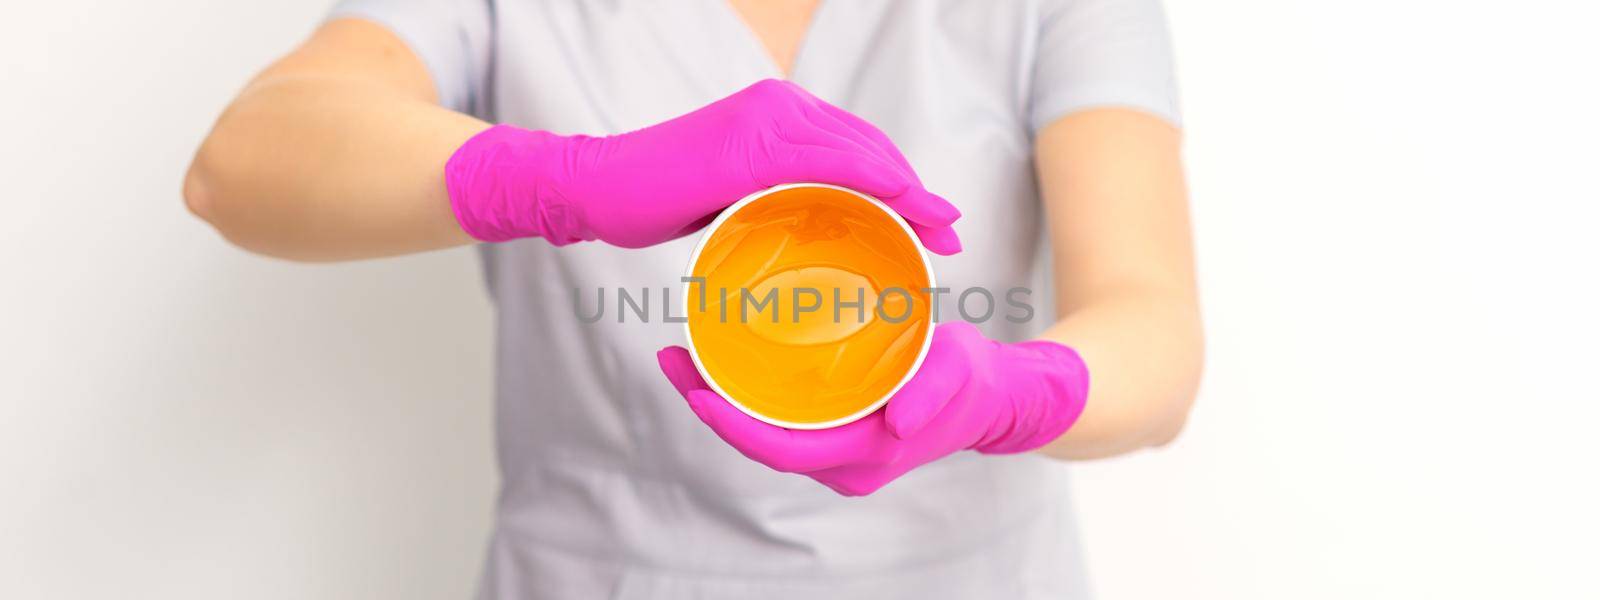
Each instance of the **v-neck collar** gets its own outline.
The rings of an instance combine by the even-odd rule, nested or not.
[[[815,42],[828,14],[828,7],[833,3],[828,0],[819,0],[812,13],[794,53],[787,74],[783,70],[760,37],[734,6],[727,0],[709,0],[716,4],[728,23],[738,30],[738,36],[742,38],[752,54],[758,58],[764,70],[769,77],[798,82],[797,76],[802,75],[808,48]]]

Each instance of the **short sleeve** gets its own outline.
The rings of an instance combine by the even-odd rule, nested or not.
[[[1041,10],[1028,117],[1031,129],[1034,133],[1069,113],[1095,107],[1123,107],[1144,111],[1178,125],[1180,121],[1170,39],[1160,0],[1046,0]]]
[[[384,26],[405,42],[425,64],[435,84],[439,103],[446,108],[484,117],[489,73],[492,28],[489,0],[341,0],[330,12],[328,19],[352,17],[372,21]]]

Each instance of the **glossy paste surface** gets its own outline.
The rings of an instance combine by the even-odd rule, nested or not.
[[[691,282],[687,310],[690,337],[703,368],[720,390],[748,410],[780,423],[823,424],[859,414],[893,391],[917,363],[930,327],[928,277],[920,250],[903,226],[881,208],[846,191],[821,187],[797,187],[778,190],[736,209],[707,238],[690,273],[705,283]]]

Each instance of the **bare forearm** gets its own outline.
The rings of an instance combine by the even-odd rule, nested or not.
[[[1080,419],[1067,433],[1039,451],[1047,455],[1065,459],[1087,459],[1108,457],[1170,442],[1181,429],[1196,392],[1203,357],[1200,321],[1191,302],[1179,292],[1135,288],[1108,293],[1076,310],[1040,336],[1076,349],[1091,372],[1090,396]]]
[[[488,124],[432,104],[430,88],[420,93],[377,77],[367,78],[359,66],[325,65],[291,55],[253,82],[224,113],[197,153],[185,182],[184,196],[191,209],[239,246],[265,254],[299,260],[339,260],[392,255],[440,248],[469,242],[452,215],[443,180],[443,166],[455,148]],[[381,64],[367,71],[383,73]]]
[[[1165,122],[1135,111],[1107,109],[1089,111],[1061,119],[1041,133],[1037,149],[1041,184],[1047,203],[1054,259],[1058,322],[1043,336],[1076,349],[1088,365],[1091,380],[1085,412],[1067,433],[1040,451],[1054,457],[1077,459],[1106,457],[1168,442],[1180,432],[1198,387],[1203,348],[1186,193],[1180,160],[1178,131]]]

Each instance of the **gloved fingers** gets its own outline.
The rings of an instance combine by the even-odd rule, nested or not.
[[[897,168],[879,157],[817,145],[794,145],[788,147],[756,175],[767,182],[816,182],[848,187],[879,198],[900,196],[913,184]]]
[[[848,465],[808,474],[812,478],[842,496],[851,497],[858,497],[872,494],[891,483],[906,472],[902,469],[890,469],[880,465]]]
[[[830,130],[852,132],[851,138],[883,155],[906,171],[916,182],[921,183],[909,162],[887,136],[879,129],[866,120],[828,102],[816,96],[794,82],[784,81],[798,96],[807,101],[808,107],[807,116],[815,123],[827,123]]]
[[[913,184],[905,193],[895,197],[881,198],[885,204],[910,221],[925,225],[939,227],[952,225],[961,215],[959,209],[941,197]]]
[[[943,198],[926,190],[908,161],[883,133],[862,119],[811,95],[799,87],[794,87],[809,101],[809,105],[803,108],[806,117],[824,132],[812,131],[803,134],[809,142],[845,150],[853,149],[885,159],[896,165],[912,184],[903,195],[891,197],[879,196],[883,201],[909,221],[932,226],[949,226],[961,216],[960,210]],[[853,126],[845,118],[860,124]],[[796,136],[794,141],[804,141]]]
[[[964,345],[952,338],[954,329],[941,326],[935,333],[930,349],[917,372],[890,400],[885,409],[885,426],[897,439],[908,439],[917,434],[943,410],[951,398],[961,391],[971,376],[971,358]]]
[[[687,349],[677,346],[670,346],[658,352],[658,364],[663,372],[678,392],[686,397],[693,391],[702,390],[709,390],[709,386],[696,368]]]
[[[822,112],[817,107],[807,104],[798,109],[811,127],[797,127],[786,129],[783,137],[794,144],[816,145],[878,158],[892,166],[910,181],[916,182],[915,175],[894,161],[894,157],[883,152],[878,146],[848,127]]]
[[[940,254],[952,254],[960,250],[960,245],[951,226],[961,215],[960,210],[944,199],[914,183],[908,183],[899,194],[881,194],[858,187],[841,184],[876,197],[910,223],[921,225],[931,229],[942,229],[934,240],[935,247],[946,251]],[[861,149],[853,143],[828,132],[812,130],[802,134],[790,135],[790,141],[804,144],[801,148],[814,148],[836,151],[839,155],[862,163],[856,171],[860,176],[870,176],[882,179],[879,174],[865,172],[867,168],[874,170],[890,168],[884,159]],[[915,177],[900,169],[894,169],[901,181],[913,182]],[[824,183],[836,183],[831,181],[820,181]]]
[[[662,240],[663,242],[677,239],[696,232],[708,225],[718,216],[720,210],[712,212],[694,220],[672,234],[669,238]]]
[[[926,249],[936,254],[949,256],[959,253],[962,249],[961,243],[953,228],[949,226],[937,227],[926,226],[915,222],[908,222],[911,228]]]
[[[814,101],[816,108],[842,125],[856,132],[875,146],[881,152],[916,178],[915,170],[904,155],[886,134],[867,120],[806,92],[808,96]]]
[[[807,431],[791,430],[762,422],[746,414],[710,389],[685,348],[672,345],[658,352],[658,363],[668,379],[685,398],[692,411],[723,440],[749,458],[782,472],[806,473],[858,462],[872,462],[885,453],[882,412],[836,428]]]
[[[932,227],[948,227],[961,216],[960,211],[947,201],[915,184],[903,171],[877,156],[850,149],[841,138],[834,137],[831,145],[801,144],[789,148],[787,155],[781,155],[764,179],[778,181],[812,181],[844,186],[878,198],[908,221]],[[813,131],[792,140],[805,139],[817,142],[832,133]],[[955,237],[952,230],[940,236],[944,238]]]
[[[795,431],[765,423],[746,414],[715,393],[708,390],[693,390],[685,396],[692,411],[724,441],[749,458],[780,472],[803,473],[828,468],[849,462],[854,455],[853,449],[840,445],[825,435],[836,430]]]
[[[840,485],[829,479],[817,478],[813,478],[814,480],[838,494],[842,496],[850,496]]]
[[[920,180],[911,165],[886,137],[875,139],[859,129],[843,121],[832,112],[824,109],[826,102],[808,95],[801,109],[803,116],[815,127],[839,137],[862,152],[883,158],[901,170],[913,183],[920,184]],[[844,111],[835,108],[839,113]]]

